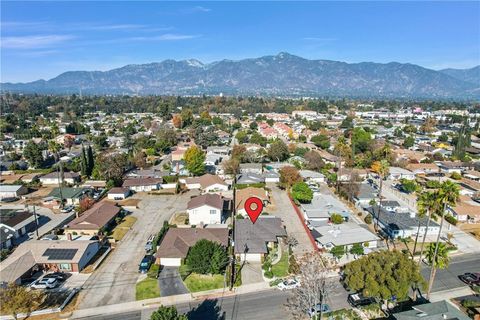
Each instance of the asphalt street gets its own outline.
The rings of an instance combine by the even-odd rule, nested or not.
[[[434,282],[433,288],[433,292],[445,291],[446,290],[451,290],[466,286],[463,282],[459,280],[458,276],[464,273],[469,272],[480,272],[480,254],[468,254],[456,256],[452,258],[447,269],[441,269],[437,270]],[[422,270],[422,274],[427,281],[429,277],[431,268],[423,264]]]

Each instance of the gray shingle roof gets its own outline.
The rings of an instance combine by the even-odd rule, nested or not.
[[[249,253],[267,253],[267,242],[276,242],[278,237],[283,237],[287,235],[280,218],[274,217],[259,217],[254,225],[249,219],[237,219],[235,223],[235,253],[245,253],[245,249]]]

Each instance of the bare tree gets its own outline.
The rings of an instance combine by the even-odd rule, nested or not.
[[[322,320],[322,305],[325,304],[326,297],[328,292],[333,290],[334,286],[334,280],[328,278],[328,269],[320,253],[315,252],[306,254],[299,260],[299,272],[297,277],[300,282],[300,286],[294,289],[291,297],[287,301],[286,307],[292,314],[294,319],[304,319],[308,311],[313,308],[318,310],[317,319]],[[320,307],[316,308],[318,304]]]

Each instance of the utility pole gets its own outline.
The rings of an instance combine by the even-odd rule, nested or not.
[[[38,227],[39,227],[38,222],[36,211],[36,207],[37,206],[33,205],[33,212],[35,220],[36,228],[36,232],[37,238],[38,240],[39,236]]]

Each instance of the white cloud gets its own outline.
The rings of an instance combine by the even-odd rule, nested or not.
[[[169,33],[157,36],[145,37],[136,37],[126,38],[122,40],[141,41],[170,41],[187,40],[197,38],[199,38],[201,35],[176,34],[175,34],[174,34]]]
[[[210,12],[211,10],[210,8],[206,8],[201,6],[195,6],[193,9],[193,11],[202,12]]]
[[[40,35],[22,36],[18,36],[2,37],[0,46],[3,48],[16,49],[25,49],[42,48],[49,47],[62,42],[69,40],[74,37],[70,35],[58,35],[52,34],[50,35]]]

